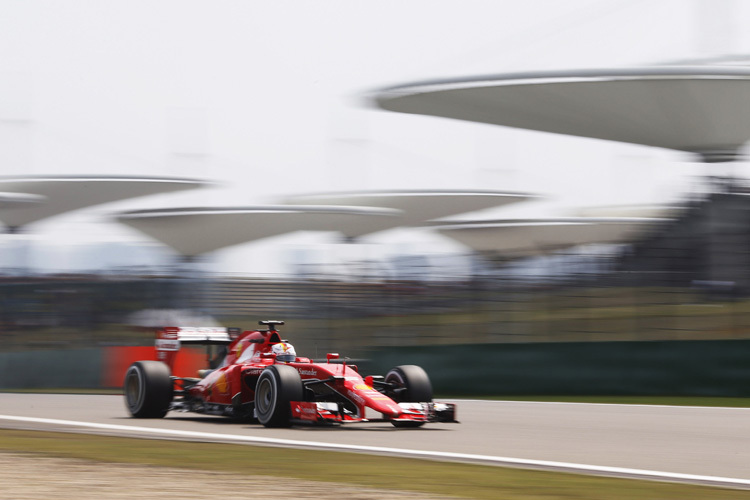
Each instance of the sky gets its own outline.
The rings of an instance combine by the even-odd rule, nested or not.
[[[489,189],[546,195],[546,204],[514,207],[502,213],[512,216],[556,215],[577,206],[664,202],[681,196],[706,169],[684,154],[651,148],[381,111],[372,107],[366,97],[378,88],[418,80],[531,70],[630,66],[745,52],[750,42],[741,27],[750,20],[750,6],[733,0],[596,0],[342,1],[74,1],[0,0],[0,162],[2,175],[80,174],[196,177],[218,182],[218,188],[125,202],[54,219],[35,226],[36,245],[50,246],[149,240],[106,219],[113,210],[175,206],[247,206],[272,203],[288,195],[343,190],[392,189]],[[282,246],[286,255],[331,253],[316,235],[295,236],[216,252],[218,269],[229,272],[279,270],[278,259],[269,258]],[[398,231],[372,238],[370,250],[336,249],[340,255],[458,251],[462,247],[415,232]],[[731,168],[745,176],[745,161]]]

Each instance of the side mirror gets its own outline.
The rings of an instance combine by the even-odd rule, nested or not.
[[[327,353],[326,358],[327,356],[327,361],[329,364],[332,359],[337,359],[339,358],[339,354],[337,353]]]

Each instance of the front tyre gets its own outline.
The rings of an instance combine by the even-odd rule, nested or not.
[[[287,365],[271,365],[262,372],[258,379],[255,391],[255,413],[259,422],[267,427],[285,427],[290,425],[291,412],[290,401],[303,401],[303,386],[300,375],[296,369]]]
[[[173,384],[168,366],[160,361],[137,361],[131,365],[126,373],[124,381],[124,392],[127,409],[134,418],[163,418],[167,413],[173,397]]]
[[[405,402],[432,402],[432,388],[431,383],[427,374],[421,367],[414,365],[403,365],[394,368],[387,373],[384,382],[390,384],[387,394],[392,399],[398,403]],[[406,421],[402,422],[392,421],[392,425],[401,428],[413,428],[422,426],[425,422]]]

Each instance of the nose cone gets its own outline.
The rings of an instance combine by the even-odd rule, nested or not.
[[[395,418],[401,415],[404,411],[394,402],[386,397],[386,399],[375,399],[368,401],[368,406],[377,411],[378,411],[391,418]]]
[[[353,400],[362,402],[365,406],[381,413],[390,418],[395,418],[401,415],[403,411],[397,403],[387,396],[377,391],[368,385],[360,383],[356,383],[347,386]]]

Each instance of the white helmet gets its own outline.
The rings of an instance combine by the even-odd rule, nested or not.
[[[284,363],[291,362],[295,361],[296,357],[296,353],[294,348],[291,344],[284,342],[280,342],[272,346],[272,351],[276,356],[276,360]]]

